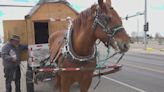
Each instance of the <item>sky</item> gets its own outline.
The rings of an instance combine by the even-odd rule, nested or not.
[[[157,33],[160,33],[163,37],[164,35],[164,22],[163,24],[164,18],[164,0],[147,0],[148,2],[148,15],[149,29],[148,34],[149,34],[153,36]],[[124,17],[136,14],[138,12],[144,12],[144,1],[146,0],[112,0],[112,5],[116,11],[117,11],[120,16],[120,17]],[[24,16],[29,12],[31,8],[30,7],[26,8],[6,7],[0,7],[0,35],[3,36],[3,27],[2,20],[9,20],[24,19]],[[142,15],[136,17],[130,18],[127,20],[123,20],[123,25],[125,28],[128,34],[131,35],[132,32],[137,32],[137,21],[139,25],[139,31],[138,33],[141,37],[143,34],[144,16]],[[69,1],[74,8],[79,11],[79,12],[85,9],[90,7],[92,4],[97,3],[97,0],[66,0]],[[4,4],[21,5],[34,5],[39,1],[37,0],[0,0],[0,4]]]

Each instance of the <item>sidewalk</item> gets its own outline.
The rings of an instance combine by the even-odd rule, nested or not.
[[[134,43],[133,45],[132,43],[129,51],[132,52],[142,53],[149,54],[163,55],[164,55],[164,45],[152,44],[148,44],[146,49],[143,47],[145,47],[144,44],[140,43]]]

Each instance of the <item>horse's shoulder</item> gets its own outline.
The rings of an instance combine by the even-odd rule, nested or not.
[[[52,44],[55,40],[59,39],[64,36],[64,35],[66,31],[56,31],[52,33],[49,38],[49,44]]]

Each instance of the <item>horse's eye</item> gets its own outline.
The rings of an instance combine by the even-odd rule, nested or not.
[[[113,10],[113,7],[110,7],[111,10]]]

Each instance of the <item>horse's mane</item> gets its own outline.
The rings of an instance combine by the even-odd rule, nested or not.
[[[91,8],[89,8],[81,12],[77,18],[73,21],[73,29],[76,30],[80,29],[80,27],[86,27],[87,25],[86,24],[89,17],[92,16],[91,12],[92,14]],[[92,5],[92,7],[93,7],[97,5]]]

